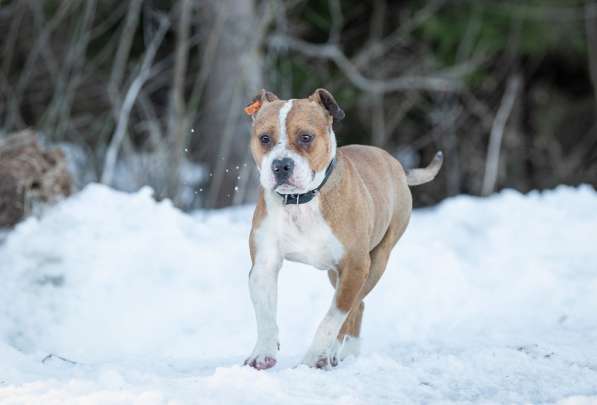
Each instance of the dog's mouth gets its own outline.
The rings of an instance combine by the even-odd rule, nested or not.
[[[305,193],[309,191],[308,187],[313,181],[315,177],[315,172],[311,171],[311,175],[309,180],[304,182],[304,185],[296,184],[295,179],[289,179],[281,183],[274,186],[273,190],[280,194],[301,194]]]
[[[273,190],[281,194],[299,194],[301,193],[301,189],[289,183],[278,184]]]

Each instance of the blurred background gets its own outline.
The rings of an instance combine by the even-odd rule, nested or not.
[[[437,181],[413,189],[416,206],[425,206],[457,194],[487,195],[506,186],[520,190],[551,188],[559,184],[597,183],[597,2],[578,0],[510,1],[270,0],[0,0],[0,193],[9,191],[32,171],[67,165],[74,184],[63,178],[49,188],[66,194],[92,181],[131,191],[150,184],[158,198],[169,198],[183,210],[223,207],[254,201],[258,190],[255,168],[248,149],[250,120],[243,113],[243,107],[264,87],[284,98],[304,98],[320,86],[332,92],[348,117],[334,127],[340,145],[355,143],[376,145],[389,151],[407,167],[425,165],[439,148],[447,155],[444,167]],[[58,148],[63,152],[45,153],[42,164],[24,169],[35,157],[23,159],[23,150]],[[35,191],[47,187],[32,179],[26,186]]]

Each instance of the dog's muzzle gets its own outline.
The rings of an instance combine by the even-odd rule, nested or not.
[[[273,173],[276,181],[276,186],[288,183],[288,181],[293,172],[294,166],[294,161],[290,158],[287,157],[285,158],[273,160],[271,168]]]

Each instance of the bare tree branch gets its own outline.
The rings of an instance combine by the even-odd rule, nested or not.
[[[446,0],[433,0],[426,5],[405,22],[399,25],[395,30],[385,37],[376,42],[372,43],[361,51],[353,58],[353,62],[357,68],[362,68],[374,59],[383,55],[399,43],[412,31],[428,20],[432,16],[448,1]]]
[[[210,60],[211,61],[217,48],[224,20],[221,13],[217,13],[215,22],[205,43],[202,56],[200,59],[200,67],[197,72],[197,73],[188,103],[187,116],[185,117],[185,121],[188,125],[192,125],[195,120],[198,111],[198,107],[210,72],[211,66]]]
[[[275,48],[286,48],[294,50],[311,57],[326,59],[333,61],[338,67],[356,87],[364,91],[375,93],[385,93],[397,91],[412,90],[423,90],[437,92],[458,92],[462,86],[459,80],[440,77],[407,76],[382,80],[377,80],[368,78],[362,75],[358,69],[335,44],[314,44],[292,37],[281,35],[274,35],[270,40],[269,45]]]
[[[372,99],[371,106],[371,124],[373,145],[383,147],[386,141],[386,123],[384,101],[384,94],[377,92],[371,95]],[[386,10],[386,4],[385,0],[375,0],[373,3],[374,7],[370,23],[370,34],[369,43],[374,44],[379,42],[383,36]],[[384,66],[374,70],[373,75],[376,80],[383,78],[384,70]]]
[[[518,75],[513,75],[508,81],[506,90],[503,97],[492,127],[490,135],[490,141],[488,147],[486,165],[481,194],[485,196],[491,194],[495,189],[497,178],[501,145],[502,140],[505,127],[513,107],[518,92],[522,81]]]
[[[331,27],[328,42],[333,43],[339,43],[343,24],[343,16],[342,11],[341,4],[339,0],[329,0],[329,4],[331,19]]]
[[[108,85],[108,91],[111,96],[115,98],[118,93],[128,60],[134,36],[138,26],[140,15],[142,0],[132,0],[129,5],[124,26],[120,38],[119,44],[114,61]],[[115,106],[117,110],[120,107]]]
[[[595,103],[595,108],[597,112],[597,16],[595,4],[587,3],[585,9],[585,25],[587,44],[587,50],[589,62],[589,68],[588,68],[593,88],[593,92]]]
[[[21,3],[16,3],[14,7],[17,9],[11,23],[7,35],[6,33],[5,41],[2,54],[3,55],[2,60],[1,68],[3,72],[9,72],[10,67],[11,67],[15,49],[16,40],[19,34],[20,30],[20,25],[22,24],[22,20],[25,14],[25,8]]]
[[[138,74],[132,82],[128,90],[121,109],[117,126],[107,150],[104,163],[104,167],[101,179],[102,183],[109,185],[112,183],[119,150],[125,136],[127,130],[130,113],[140,91],[151,72],[151,67],[157,51],[169,26],[167,19],[161,16],[159,26],[150,43],[145,54]]]
[[[58,81],[52,102],[53,108],[49,108],[49,122],[53,124],[55,129],[55,133],[63,133],[68,125],[72,106],[76,91],[81,81],[83,73],[83,69],[86,59],[86,54],[90,39],[91,28],[96,12],[96,0],[90,0],[84,3],[85,7],[81,21],[76,30],[74,35],[73,44],[70,48],[62,70],[62,74],[58,76]]]
[[[184,150],[186,143],[186,124],[184,121],[185,114],[184,87],[187,70],[189,46],[189,39],[191,15],[191,0],[181,0],[178,5],[180,12],[180,20],[177,26],[176,37],[175,62],[173,74],[173,82],[171,90],[168,121],[169,153],[168,183],[167,185],[168,193],[177,205],[178,204],[180,169],[184,156]]]
[[[45,23],[40,29],[41,30],[29,52],[24,66],[21,70],[13,92],[11,113],[6,120],[6,127],[12,126],[14,120],[21,119],[14,114],[17,114],[26,89],[32,82],[32,78],[38,65],[37,60],[40,54],[46,57],[45,63],[52,77],[52,83],[56,80],[55,76],[56,68],[54,59],[50,55],[50,49],[49,45],[51,34],[60,25],[71,10],[72,1],[64,1],[55,13],[51,20]],[[37,10],[41,3],[35,2],[30,2],[29,5],[33,11],[34,17],[39,17]],[[39,18],[34,18],[35,22]]]

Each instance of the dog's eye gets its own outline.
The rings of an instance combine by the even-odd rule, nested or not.
[[[312,142],[314,138],[314,136],[310,134],[301,134],[299,138],[301,144],[308,144]]]
[[[259,138],[260,142],[264,145],[267,145],[271,143],[271,138],[270,136],[266,134],[263,134],[259,136]]]

